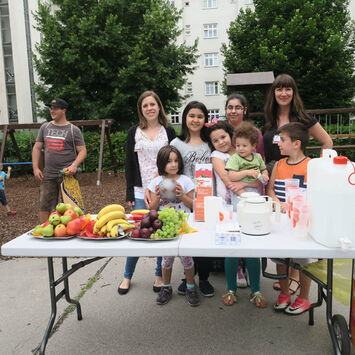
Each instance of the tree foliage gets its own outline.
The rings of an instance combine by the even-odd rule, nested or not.
[[[348,9],[348,1],[336,0],[254,0],[255,11],[248,9],[241,11],[235,21],[231,23],[228,33],[230,43],[222,48],[225,58],[224,64],[226,73],[237,73],[267,71],[273,71],[276,76],[281,73],[287,73],[295,78],[302,98],[306,108],[331,108],[349,106],[355,93],[354,58],[355,51],[354,30],[354,23],[350,21]],[[262,96],[246,94],[258,102],[254,102],[254,109],[262,111]]]
[[[41,82],[35,88],[39,101],[47,102],[54,97],[61,97],[68,101],[70,107],[68,111],[69,117],[75,119],[92,119],[113,118],[124,128],[137,121],[136,105],[139,95],[146,90],[155,90],[160,97],[167,111],[177,108],[182,98],[178,92],[185,82],[186,74],[193,71],[192,65],[196,62],[196,46],[177,45],[176,40],[180,32],[177,26],[180,13],[166,1],[144,0],[56,0],[46,1],[40,0],[39,7],[35,15],[38,30],[42,35],[42,41],[36,46],[35,65]]]

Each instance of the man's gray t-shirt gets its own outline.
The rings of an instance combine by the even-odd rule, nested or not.
[[[79,128],[70,123],[64,126],[59,126],[55,125],[51,122],[48,123],[44,123],[40,128],[36,141],[44,143],[45,164],[44,173],[45,177],[58,177],[59,171],[71,165],[76,158],[76,153],[75,146],[85,146],[84,138]]]
[[[193,181],[195,181],[195,167],[197,163],[210,163],[210,159],[211,151],[207,143],[203,143],[202,145],[196,146],[189,144],[184,142],[178,138],[174,138],[170,144],[174,146],[178,149],[182,156],[184,165],[184,170],[183,174],[188,176]]]

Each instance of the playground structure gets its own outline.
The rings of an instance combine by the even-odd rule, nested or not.
[[[74,121],[70,121],[73,125],[80,127],[97,126],[101,127],[100,144],[100,149],[98,167],[97,186],[100,185],[100,181],[102,172],[102,168],[103,154],[105,134],[109,148],[114,172],[115,176],[117,173],[117,161],[115,158],[112,146],[110,135],[110,128],[113,123],[113,119],[106,119],[104,120]],[[0,156],[0,162],[3,162],[6,143],[8,134],[10,137],[17,156],[19,162],[13,163],[7,163],[3,165],[19,165],[25,174],[24,165],[31,165],[33,162],[25,162],[22,157],[15,137],[15,130],[28,129],[39,129],[43,123],[30,123],[28,124],[16,124],[0,125],[0,131],[3,131],[3,137],[1,145]]]

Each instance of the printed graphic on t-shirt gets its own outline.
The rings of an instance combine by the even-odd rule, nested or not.
[[[45,138],[46,148],[49,150],[62,151],[64,147],[64,145],[65,139],[69,131],[65,129],[52,128],[48,128],[48,133],[46,137]]]

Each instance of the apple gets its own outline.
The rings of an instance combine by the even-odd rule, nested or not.
[[[62,214],[61,213],[57,211],[53,211],[49,216],[50,218],[52,215],[56,215],[61,216]]]
[[[150,217],[146,217],[144,218],[143,218],[140,224],[141,228],[149,228],[151,226],[151,222],[149,218]]]
[[[67,207],[65,203],[59,203],[58,205],[57,203],[56,210],[57,212],[58,210],[58,212],[63,214],[66,211]]]
[[[73,220],[77,218],[77,216],[76,212],[72,209],[67,209],[64,213],[63,215],[65,216],[69,216],[72,217],[72,221]]]
[[[49,223],[55,226],[61,223],[59,222],[61,221],[60,218],[61,218],[60,216],[56,214],[52,214],[49,218]]]
[[[55,227],[54,232],[55,237],[56,237],[60,238],[65,237],[67,236],[67,232],[66,227],[64,224],[59,224]]]
[[[158,214],[156,210],[151,210],[149,214],[150,221],[152,221],[152,222],[157,219],[158,219]]]
[[[68,221],[67,228],[67,235],[77,235],[80,233],[81,229],[81,222],[80,220],[76,218],[69,222]],[[75,213],[74,210],[73,212]]]
[[[60,219],[61,224],[67,225],[69,221],[73,220],[72,219],[72,217],[70,216],[61,216]]]
[[[76,212],[78,216],[82,216],[84,214],[81,208],[76,206],[75,208],[74,206],[74,211]]]
[[[84,229],[85,227],[90,221],[91,220],[90,215],[82,215],[77,218],[81,221],[81,227],[82,225],[81,229]]]
[[[152,226],[154,230],[161,229],[162,225],[163,225],[162,221],[161,221],[158,219],[157,219],[153,221]]]
[[[140,228],[136,228],[138,229],[133,230],[131,236],[133,238],[140,238]]]
[[[142,228],[140,232],[140,234],[141,238],[148,239],[150,239],[151,232],[150,231],[148,228]]]

